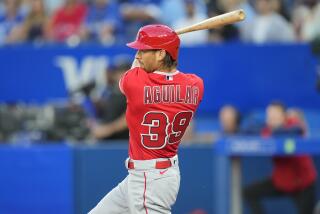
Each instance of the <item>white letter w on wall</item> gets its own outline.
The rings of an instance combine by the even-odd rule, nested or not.
[[[105,84],[105,70],[108,64],[108,60],[106,56],[86,56],[80,61],[79,66],[75,57],[69,56],[58,56],[55,60],[55,64],[62,69],[66,86],[70,92],[77,90],[86,84],[90,82],[95,81],[98,85]]]

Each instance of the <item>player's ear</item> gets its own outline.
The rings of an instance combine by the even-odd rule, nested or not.
[[[157,51],[157,57],[159,61],[163,61],[163,59],[164,59],[166,55],[166,51],[162,49],[161,49]]]

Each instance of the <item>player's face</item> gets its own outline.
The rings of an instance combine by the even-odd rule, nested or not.
[[[144,69],[148,73],[156,71],[159,67],[159,57],[158,50],[139,50],[136,55],[136,59],[137,59],[140,65],[140,67]]]

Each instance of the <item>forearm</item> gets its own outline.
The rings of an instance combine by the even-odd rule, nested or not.
[[[127,126],[125,114],[124,112],[120,117],[113,121],[105,125],[105,128],[110,129],[113,134],[116,133],[120,132],[128,128],[127,127]]]
[[[97,139],[100,139],[109,137],[113,135],[126,129],[127,129],[127,125],[125,117],[125,113],[123,113],[120,117],[113,121],[106,124],[98,125],[92,128],[91,133],[92,131],[92,136]]]

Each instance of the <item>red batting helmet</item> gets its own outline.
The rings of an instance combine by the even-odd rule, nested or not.
[[[140,28],[135,41],[127,44],[127,46],[132,48],[135,49],[142,50],[163,49],[167,51],[175,61],[178,57],[178,53],[180,44],[180,40],[176,32],[167,26],[165,25],[156,24],[152,25],[147,25],[141,28]]]

